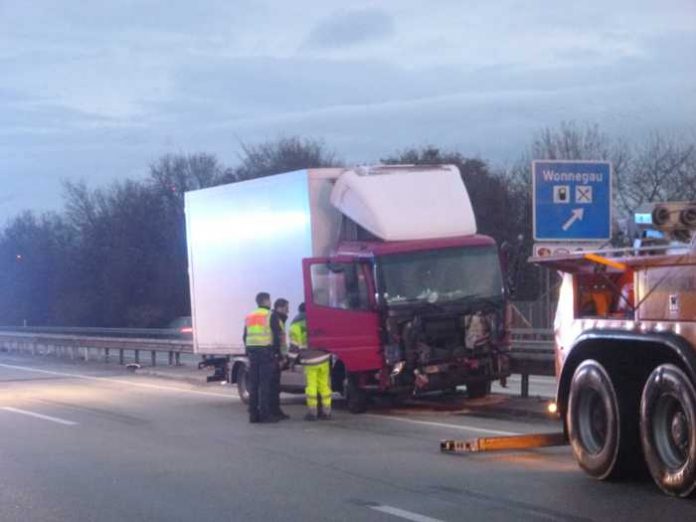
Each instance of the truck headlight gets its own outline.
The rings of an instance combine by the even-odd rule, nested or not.
[[[405,366],[405,361],[398,361],[393,367],[391,372],[391,376],[394,377],[398,376],[403,370]]]

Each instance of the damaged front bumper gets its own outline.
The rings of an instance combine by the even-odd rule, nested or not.
[[[500,353],[476,357],[464,357],[451,361],[427,364],[413,370],[414,380],[414,392],[420,392],[442,390],[477,382],[488,381],[493,381],[506,378],[510,375],[510,359],[508,353]]]

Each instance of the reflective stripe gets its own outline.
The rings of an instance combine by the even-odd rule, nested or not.
[[[273,342],[272,331],[270,325],[270,310],[263,308],[258,308],[246,316],[245,320],[246,332],[246,346],[270,346]]]
[[[310,366],[317,365],[323,363],[327,361],[331,358],[331,354],[322,350],[314,349],[307,349],[300,352],[299,360],[302,365],[306,366]]]

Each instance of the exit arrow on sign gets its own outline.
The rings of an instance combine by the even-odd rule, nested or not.
[[[572,211],[572,215],[562,226],[562,230],[566,231],[577,221],[582,221],[584,214],[584,208],[579,208]]]

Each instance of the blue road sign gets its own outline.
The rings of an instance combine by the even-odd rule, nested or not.
[[[608,240],[611,236],[612,190],[611,176],[612,170],[610,162],[588,161],[535,160],[532,164],[534,223],[534,239],[540,241],[587,241]]]

